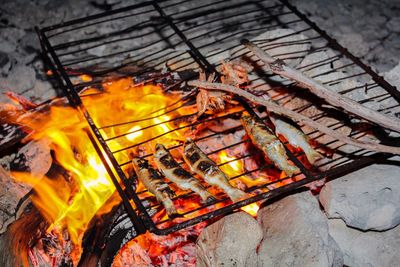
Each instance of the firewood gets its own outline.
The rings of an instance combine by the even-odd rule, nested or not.
[[[260,97],[258,97],[246,91],[236,87],[224,84],[218,83],[214,83],[195,81],[189,81],[188,84],[190,86],[200,87],[205,89],[214,90],[220,90],[232,93],[243,97],[257,104],[265,106],[268,110],[274,113],[285,116],[300,123],[306,124],[314,129],[319,131],[336,139],[345,143],[369,150],[379,152],[398,154],[400,153],[400,147],[387,146],[381,144],[361,141],[341,134],[340,133],[301,114],[289,109],[282,107],[270,100],[266,100]]]
[[[30,201],[27,197],[31,190],[31,186],[20,184],[14,181],[11,175],[0,165],[0,234],[4,233],[9,225],[13,222],[18,219],[21,214],[21,210],[23,210]]]
[[[353,100],[342,95],[336,92],[327,85],[324,85],[306,75],[300,71],[289,66],[282,60],[274,58],[255,44],[245,38],[241,43],[244,45],[267,65],[269,66],[272,72],[297,82],[299,86],[309,90],[314,94],[323,99],[328,103],[332,105],[364,119],[391,130],[400,132],[400,120],[394,117],[388,117],[376,111],[366,107]]]

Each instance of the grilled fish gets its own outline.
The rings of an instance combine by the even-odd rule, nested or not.
[[[146,159],[140,158],[134,158],[132,161],[134,168],[139,180],[143,183],[146,188],[155,196],[158,202],[162,204],[165,208],[167,213],[169,217],[176,216],[177,212],[173,203],[171,199],[174,195],[174,192],[169,188],[168,184],[165,183],[162,178],[158,173],[149,163]]]
[[[175,183],[179,187],[184,190],[191,190],[198,194],[202,198],[203,202],[210,202],[216,199],[202,186],[202,184],[187,171],[180,166],[172,156],[168,150],[161,144],[157,144],[155,148],[154,159],[155,157],[155,162],[158,168],[165,176],[169,180]]]
[[[286,173],[290,178],[295,173],[300,171],[298,167],[293,165],[289,164],[288,160],[284,146],[281,142],[270,130],[263,122],[259,121],[247,114],[242,114],[241,120],[246,132],[250,138],[253,144],[263,152],[278,168]]]
[[[284,136],[287,141],[293,146],[297,148],[301,148],[304,152],[309,162],[313,164],[317,159],[322,157],[320,153],[319,153],[309,144],[309,140],[308,136],[304,134],[301,130],[286,122],[276,117],[271,117],[272,122],[275,126],[275,133]]]
[[[203,151],[197,146],[193,140],[187,139],[184,144],[184,152],[183,157],[185,161],[190,167],[192,171],[204,178],[207,183],[211,185],[217,186],[223,190],[233,201],[237,201],[247,196],[246,193],[234,187],[229,183],[228,178],[225,173],[220,170],[216,163],[209,159]]]

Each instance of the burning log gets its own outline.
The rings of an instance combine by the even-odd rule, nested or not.
[[[294,120],[300,123],[304,123],[312,128],[341,141],[345,143],[369,150],[380,152],[396,154],[400,154],[400,148],[396,147],[388,146],[376,143],[366,142],[351,138],[347,136],[341,134],[336,131],[305,116],[292,110],[287,109],[282,107],[270,100],[265,100],[264,98],[258,97],[246,91],[236,87],[224,84],[218,83],[212,83],[196,81],[189,81],[187,85],[199,87],[211,90],[220,90],[232,93],[243,97],[253,102],[266,107],[271,111],[277,114],[285,116]]]
[[[32,187],[26,185],[20,184],[14,181],[10,174],[0,165],[0,234],[4,233],[9,225],[20,217],[21,213],[30,201],[28,197]]]
[[[357,115],[366,120],[394,131],[400,132],[400,120],[394,118],[390,118],[376,111],[366,107],[351,99],[337,93],[332,90],[326,85],[324,85],[311,78],[310,78],[300,71],[289,66],[282,60],[274,58],[255,44],[245,38],[241,43],[244,45],[266,64],[270,67],[271,71],[277,74],[295,81],[302,87],[307,89],[333,106],[343,109],[350,113]]]

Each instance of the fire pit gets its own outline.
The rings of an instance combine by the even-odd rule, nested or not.
[[[274,162],[264,160],[262,153],[256,149],[240,122],[241,115],[246,112],[272,129],[274,124],[269,120],[269,108],[237,95],[230,100],[222,111],[199,114],[196,99],[200,87],[189,86],[191,81],[198,79],[198,72],[203,71],[208,75],[215,74],[214,82],[223,77],[224,60],[244,60],[254,68],[250,73],[247,84],[240,87],[260,99],[275,101],[278,105],[295,111],[343,135],[348,135],[362,144],[381,141],[381,145],[390,144],[395,150],[398,143],[392,142],[390,131],[386,132],[380,127],[351,116],[316,97],[291,80],[265,70],[264,66],[239,40],[247,38],[258,47],[333,89],[342,95],[382,112],[396,113],[396,106],[376,107],[376,100],[399,104],[400,94],[395,88],[335,41],[286,1],[246,1],[201,3],[168,1],[151,1],[56,25],[37,30],[49,74],[59,82],[67,97],[42,106],[30,106],[16,96],[16,101],[24,107],[28,114],[11,114],[9,119],[14,125],[22,125],[34,141],[49,137],[56,162],[73,177],[72,185],[55,178],[47,178],[37,182],[34,177],[25,173],[12,173],[16,180],[34,185],[35,194],[31,199],[49,224],[46,239],[61,243],[62,251],[67,254],[71,242],[75,245],[69,262],[83,266],[98,262],[109,266],[119,249],[127,243],[118,255],[115,265],[124,264],[124,253],[141,253],[144,247],[153,248],[152,255],[170,255],[161,262],[146,263],[159,265],[178,264],[194,264],[193,258],[184,257],[193,253],[193,242],[205,226],[241,209],[256,217],[260,202],[267,203],[306,185],[317,191],[324,184],[314,182],[324,179],[332,179],[360,169],[377,161],[389,158],[390,153],[377,153],[345,144],[341,138],[335,139],[321,131],[311,129],[307,123],[300,125],[305,133],[313,139],[313,145],[324,157],[312,165],[302,151],[280,136],[291,164],[299,170],[290,176],[276,167]],[[132,159],[140,157],[153,163],[156,143],[163,144],[177,161],[182,164],[183,147],[187,137],[191,137],[200,148],[229,178],[229,182],[247,194],[239,200],[231,201],[225,192],[203,181],[202,186],[216,198],[205,203],[192,190],[185,190],[168,181],[175,194],[171,198],[179,216],[172,217],[139,178],[132,165]],[[41,254],[54,255],[47,251],[49,245],[42,241],[43,245],[35,247],[31,261]],[[68,193],[59,193],[56,187],[67,186]],[[47,203],[56,203],[56,209]]]

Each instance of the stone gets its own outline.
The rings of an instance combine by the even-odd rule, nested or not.
[[[321,211],[317,199],[308,191],[286,197],[260,210],[258,215],[258,219],[263,228],[263,240],[258,250],[258,266],[330,266],[343,266],[343,261],[342,256],[338,247],[334,240],[329,236],[328,229],[327,219]]]
[[[0,165],[0,235],[6,231],[8,226],[17,219],[21,216],[20,210],[24,208],[21,207],[25,207],[24,202],[27,202],[24,197],[28,194],[32,187],[28,185],[22,184],[15,182],[9,172],[7,171]]]
[[[14,92],[18,93],[22,93],[27,90],[34,88],[36,78],[35,76],[36,74],[34,69],[30,67],[23,65],[19,64],[14,66],[7,78],[0,78],[0,85],[2,91],[8,91],[12,90]]]
[[[42,139],[43,140],[32,141],[27,144],[21,148],[18,152],[14,161],[23,161],[18,164],[23,164],[27,166],[30,172],[34,177],[38,178],[42,178],[49,170],[52,164],[52,159],[50,151],[50,144],[48,140]]]
[[[361,267],[387,267],[398,266],[400,259],[399,246],[400,248],[400,226],[384,232],[379,232],[371,231],[363,232],[346,226],[346,224],[340,219],[327,220],[328,222],[330,235],[332,236],[340,248],[343,254],[344,262],[344,266]]]
[[[9,61],[9,59],[8,54],[2,51],[0,51],[0,68],[3,68]]]
[[[262,238],[262,230],[256,220],[248,214],[244,212],[238,212],[231,215],[226,216],[220,220],[208,226],[203,230],[198,239],[196,245],[197,266],[201,267],[206,266],[256,266],[256,250]]]
[[[390,31],[399,33],[400,31],[400,17],[395,17],[391,18],[387,23],[386,26]]]
[[[350,33],[346,33],[341,36],[338,41],[341,45],[345,47],[352,53],[357,56],[363,56],[367,54],[370,49],[366,42],[364,40],[361,34],[354,32]]]
[[[252,39],[254,41],[263,41],[260,45],[265,47],[264,49],[268,51],[268,53],[281,59],[284,59],[286,63],[294,67],[300,63],[302,59],[309,51],[311,44],[306,41],[308,38],[304,35],[300,33],[295,33],[295,31],[291,29],[276,29],[274,30],[265,32]],[[279,43],[286,43],[288,44],[273,45]],[[299,58],[292,58],[294,57],[301,57]]]
[[[400,86],[400,63],[398,63],[394,68],[387,72],[383,73],[384,79],[390,83],[392,85],[398,88],[399,90]]]
[[[398,165],[400,162],[400,157],[394,157],[389,163],[379,164],[374,164],[329,182],[323,187],[320,193],[320,201],[325,210],[328,218],[342,218],[348,226],[363,230],[375,230],[380,231],[392,228],[400,224],[400,189],[399,176],[400,168]]]

